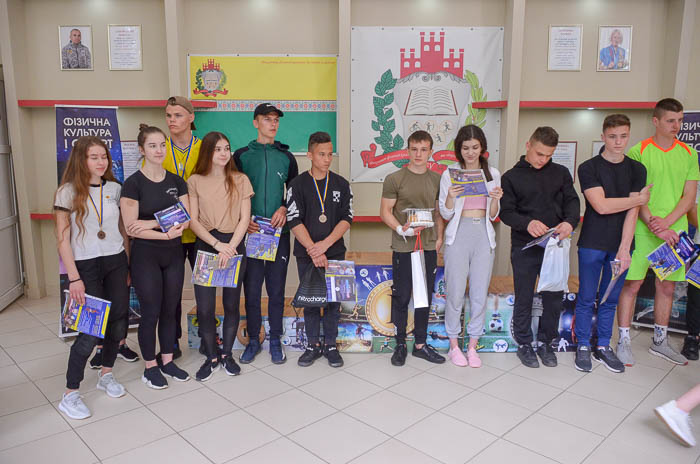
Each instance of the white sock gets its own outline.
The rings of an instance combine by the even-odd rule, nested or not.
[[[630,328],[628,327],[618,327],[620,342],[624,339],[630,340]]]
[[[654,329],[653,342],[656,346],[657,345],[661,344],[666,338],[667,334],[667,330],[668,326],[663,326],[658,324],[654,324]]]

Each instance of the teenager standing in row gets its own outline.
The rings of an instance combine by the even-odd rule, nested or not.
[[[575,365],[577,370],[587,372],[592,370],[591,353],[595,360],[604,364],[607,369],[617,373],[624,372],[625,367],[609,346],[619,297],[631,260],[635,226],[640,206],[645,205],[649,199],[649,188],[646,184],[646,170],[642,164],[627,157],[624,152],[629,140],[631,122],[626,115],[614,114],[604,118],[602,138],[605,144],[601,153],[580,165],[578,169],[579,181],[587,204],[578,244],[579,270],[579,289],[575,312],[575,331],[577,346]],[[612,278],[611,263],[614,259],[619,261],[621,274],[605,302],[600,303]],[[596,319],[597,345],[591,348],[591,336],[593,312],[597,296],[599,301]]]
[[[72,419],[85,419],[92,414],[80,397],[79,390],[87,360],[96,344],[102,342],[102,365],[98,377],[97,389],[105,391],[110,397],[122,397],[125,393],[124,387],[115,380],[112,370],[117,354],[119,342],[126,336],[129,298],[128,282],[128,240],[120,217],[119,202],[121,187],[116,181],[112,173],[112,161],[106,143],[95,137],[80,137],[73,148],[54,201],[56,216],[58,254],[67,270],[70,298],[80,304],[84,304],[86,294],[111,301],[111,305],[104,340],[84,333],[79,333],[71,347],[66,376],[66,389],[58,408]]]
[[[440,213],[448,223],[445,233],[445,277],[448,290],[445,312],[445,324],[450,343],[449,358],[457,366],[481,367],[481,361],[476,350],[478,339],[483,333],[485,317],[485,306],[495,254],[495,233],[492,223],[498,215],[503,192],[500,186],[500,174],[498,170],[489,166],[485,154],[487,150],[487,141],[482,129],[474,125],[467,125],[458,131],[455,141],[455,155],[459,163],[455,168],[483,171],[488,196],[460,196],[464,187],[452,184],[449,169],[443,172],[440,184]],[[467,329],[469,340],[466,358],[458,345],[458,335],[462,332],[461,315],[468,278],[469,283],[470,317]]]
[[[307,155],[313,165],[309,171],[298,176],[291,182],[287,194],[287,222],[295,236],[294,253],[297,261],[298,273],[300,280],[310,267],[326,268],[329,260],[344,260],[346,250],[343,238],[344,233],[349,230],[353,220],[352,199],[352,191],[346,179],[330,171],[333,157],[333,147],[330,135],[324,132],[315,132],[309,138]],[[312,365],[314,361],[322,356],[326,357],[331,367],[341,367],[344,363],[336,344],[340,306],[340,302],[329,302],[323,311],[324,346],[320,342],[321,307],[307,307],[304,311],[305,326],[308,342],[308,347],[298,360],[298,365],[304,367]]]
[[[256,194],[251,203],[252,214],[270,219],[272,227],[284,227],[280,238],[275,261],[271,262],[257,259],[250,259],[244,278],[246,321],[250,340],[240,358],[240,363],[251,363],[261,350],[259,339],[262,323],[261,304],[262,286],[265,281],[268,298],[268,318],[270,329],[270,348],[271,361],[276,364],[283,364],[287,360],[281,342],[286,278],[290,251],[290,235],[286,223],[287,210],[284,195],[287,186],[298,173],[297,163],[288,146],[275,140],[283,112],[269,103],[264,103],[257,106],[254,113],[253,125],[257,130],[257,138],[235,152],[233,156],[239,170],[248,177]],[[260,228],[256,222],[250,221],[247,233],[255,233]]]
[[[194,122],[194,107],[188,99],[182,96],[173,96],[167,100],[165,111],[166,124],[170,135],[166,139],[166,155],[163,161],[163,166],[165,170],[178,176],[187,181],[197,165],[202,141],[191,132],[196,129]],[[195,244],[195,233],[189,229],[184,229],[181,239],[183,251],[183,259],[188,261],[191,269],[193,269],[196,257]],[[176,311],[176,337],[173,352],[174,359],[179,358],[182,353],[178,342],[182,336],[182,311],[181,300],[178,300]]]
[[[391,308],[391,320],[396,328],[396,346],[390,362],[395,366],[404,366],[407,355],[406,337],[407,333],[408,309],[412,294],[412,276],[411,253],[415,247],[417,239],[416,235],[420,234],[424,252],[428,306],[414,309],[415,328],[414,333],[415,341],[412,355],[437,364],[444,363],[445,359],[433,347],[426,343],[430,302],[432,298],[437,264],[437,252],[442,246],[444,225],[437,210],[440,187],[440,175],[426,167],[432,154],[433,140],[428,132],[420,130],[411,134],[407,140],[409,159],[408,164],[385,178],[383,186],[380,208],[380,218],[392,231],[392,272],[393,278]],[[425,208],[434,209],[433,213],[434,227],[428,228],[419,227],[413,228],[408,220],[407,208]]]
[[[123,220],[130,236],[134,237],[131,256],[132,279],[141,306],[141,317],[138,330],[138,340],[146,366],[142,379],[150,388],[161,389],[168,385],[164,375],[179,381],[189,380],[189,375],[172,362],[176,333],[176,308],[181,299],[184,276],[183,251],[180,238],[189,222],[176,225],[166,232],[161,231],[154,217],[155,213],[175,205],[179,201],[189,211],[189,206],[187,185],[182,178],[165,170],[162,165],[166,154],[166,136],[159,128],[141,125],[138,137],[139,149],[145,160],[142,167],[125,181],[122,191],[121,204]],[[162,363],[160,368],[156,359],[156,331],[161,345]]]
[[[218,254],[220,259],[226,262],[238,254],[242,255],[237,288],[223,288],[222,302],[224,310],[222,359],[218,358],[216,336],[216,287],[194,286],[199,326],[206,359],[196,375],[196,380],[205,381],[222,365],[228,375],[238,375],[241,369],[232,357],[232,349],[238,329],[240,316],[239,308],[242,279],[246,266],[245,247],[242,243],[250,220],[251,198],[254,194],[248,178],[238,171],[232,158],[229,140],[221,132],[210,132],[202,140],[198,162],[188,181],[188,190],[191,217],[190,228],[198,236],[194,250]]]

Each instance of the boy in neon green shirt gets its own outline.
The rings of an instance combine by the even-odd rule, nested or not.
[[[637,295],[646,275],[649,264],[646,256],[665,241],[673,246],[678,242],[678,233],[688,230],[687,213],[694,204],[697,182],[700,178],[697,152],[675,138],[683,121],[683,105],[675,99],[668,98],[659,101],[654,110],[652,121],[656,129],[654,136],[640,142],[630,149],[628,156],[644,165],[647,171],[647,184],[652,185],[650,199],[647,205],[641,207],[635,233],[635,248],[624,286],[620,295],[618,310],[618,323],[620,334],[616,355],[627,366],[634,365],[634,358],[631,351],[629,331]],[[668,344],[667,329],[671,311],[675,282],[686,280],[684,269],[680,269],[663,281],[655,279],[654,316],[655,320],[653,340],[648,352],[676,364],[687,364],[687,359]]]

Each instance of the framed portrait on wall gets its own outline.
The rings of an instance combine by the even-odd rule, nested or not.
[[[630,71],[632,48],[632,25],[599,25],[597,61],[596,69],[601,72],[618,71]]]
[[[58,27],[59,37],[59,61],[61,70],[93,70],[92,39],[92,29],[90,25],[62,25]]]
[[[550,25],[549,30],[548,53],[548,71],[581,71],[582,37],[583,26],[579,24],[573,25]]]
[[[142,50],[141,25],[125,25],[109,24],[108,29],[109,59],[109,70],[125,70],[129,71],[136,70],[142,70]]]

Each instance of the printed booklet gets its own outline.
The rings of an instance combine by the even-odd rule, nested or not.
[[[463,187],[463,191],[456,197],[473,196],[488,196],[486,181],[483,170],[448,169],[450,175],[451,181],[453,185],[459,185]]]
[[[239,277],[242,255],[237,255],[232,258],[223,266],[218,254],[211,253],[199,250],[197,254],[192,276],[191,282],[196,285],[211,287],[237,287]]]
[[[275,228],[270,223],[270,219],[254,215],[251,220],[257,223],[260,229],[257,232],[248,234],[246,240],[246,257],[268,261],[275,261],[282,228]]]
[[[647,258],[651,264],[651,268],[659,279],[663,280],[676,271],[685,266],[685,263],[696,257],[699,253],[700,247],[692,242],[694,241],[683,230],[679,235],[679,242],[673,247],[669,246],[666,242],[663,243],[648,255]]]
[[[328,265],[325,270],[325,276],[327,292],[327,302],[353,301],[357,301],[357,294],[355,276],[355,263],[352,261],[329,260]]]
[[[69,329],[90,335],[100,338],[104,338],[109,315],[111,302],[86,294],[85,297],[85,304],[80,305],[71,298],[68,290],[64,290],[66,294],[64,307],[62,313],[61,322],[64,328],[63,332]]]

